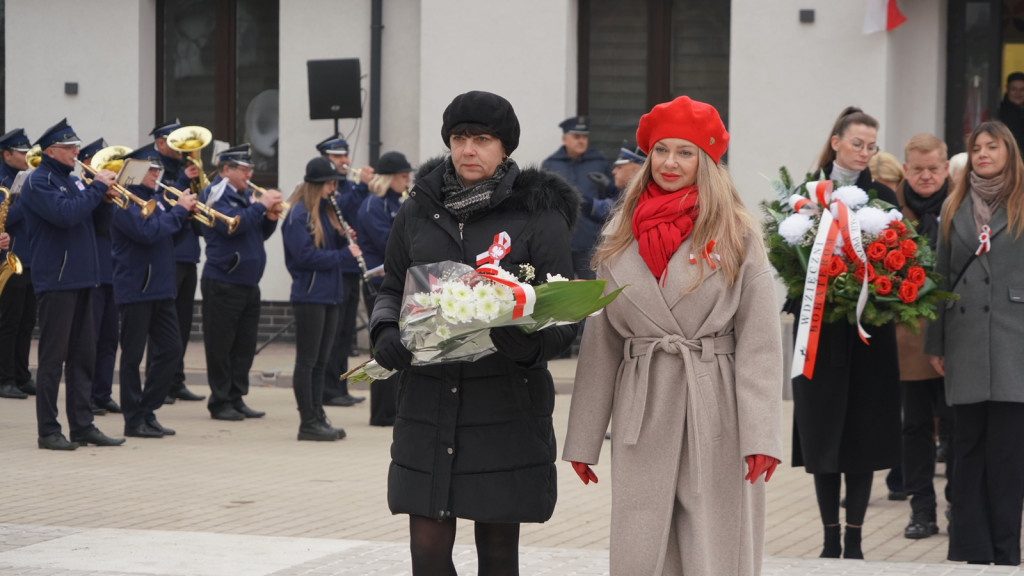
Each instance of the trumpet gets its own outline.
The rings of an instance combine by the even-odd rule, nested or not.
[[[258,201],[266,191],[266,189],[256,185],[248,179],[246,182],[249,187],[253,189],[254,192],[253,197]],[[279,215],[290,209],[290,204],[286,201],[282,201],[269,210]]]
[[[240,216],[229,217],[215,210],[207,205],[197,201],[196,204],[196,212],[191,216],[202,224],[212,228],[218,219],[227,226],[228,234],[233,234],[240,222]],[[181,196],[183,192],[173,187],[165,185],[160,182],[156,183],[164,189],[163,196],[166,202],[172,206],[177,204],[176,198]],[[168,193],[172,194],[174,198],[169,197]]]
[[[142,217],[147,218],[152,214],[156,207],[156,202],[154,199],[144,200],[126,188],[115,182],[110,186],[120,195],[112,200],[120,209],[127,209],[130,202],[134,203],[140,207]],[[95,176],[101,168],[99,169],[83,163],[76,159],[76,163],[80,165],[84,170]]]
[[[208,176],[204,173],[202,160],[199,151],[209,145],[213,138],[210,130],[200,126],[186,126],[177,129],[168,134],[166,140],[168,146],[172,149],[182,153],[183,158],[189,163],[195,165],[199,171],[199,175],[190,182],[190,189],[198,197],[210,183]]]

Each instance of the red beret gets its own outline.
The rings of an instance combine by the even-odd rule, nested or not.
[[[651,111],[641,117],[636,135],[637,145],[648,154],[655,143],[665,138],[680,138],[691,142],[708,154],[717,163],[728,147],[729,136],[717,111],[711,105],[693,100],[686,96],[680,96],[672,101],[656,105]]]

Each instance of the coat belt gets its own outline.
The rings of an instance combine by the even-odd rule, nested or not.
[[[637,359],[640,371],[634,392],[636,400],[623,428],[623,441],[625,445],[637,445],[648,400],[650,366],[655,353],[660,350],[680,357],[683,361],[686,373],[686,401],[685,424],[688,441],[696,464],[691,470],[696,473],[696,482],[697,494],[701,491],[701,468],[700,433],[696,407],[697,401],[695,389],[697,382],[694,353],[699,352],[699,361],[705,363],[714,362],[716,355],[729,355],[735,353],[735,338],[733,333],[715,337],[707,336],[697,339],[688,339],[676,334],[667,335],[660,338],[648,337],[626,339],[624,345],[624,357],[628,359]]]

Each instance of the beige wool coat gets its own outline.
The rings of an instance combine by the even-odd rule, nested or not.
[[[774,278],[760,245],[752,237],[747,243],[748,257],[732,287],[719,270],[709,270],[698,289],[682,297],[682,293],[696,276],[699,267],[690,263],[691,243],[686,240],[669,262],[665,286],[660,286],[633,245],[612,263],[597,270],[609,290],[627,287],[600,315],[587,319],[576,375],[562,460],[597,464],[609,419],[611,423],[612,526],[610,544],[611,575],[752,575],[760,573],[765,523],[765,483],[760,479],[754,486],[744,480],[746,455],[763,454],[782,460],[782,347]]]

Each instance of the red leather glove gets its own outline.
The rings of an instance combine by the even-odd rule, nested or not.
[[[572,461],[571,463],[573,468],[584,484],[586,485],[592,482],[596,484],[598,480],[596,473],[591,469],[589,465],[581,462]]]
[[[751,484],[754,484],[761,474],[765,474],[765,483],[769,481],[774,472],[779,460],[773,457],[759,454],[757,455],[750,455],[746,456],[746,460],[748,467],[748,472],[744,479],[749,480]]]

